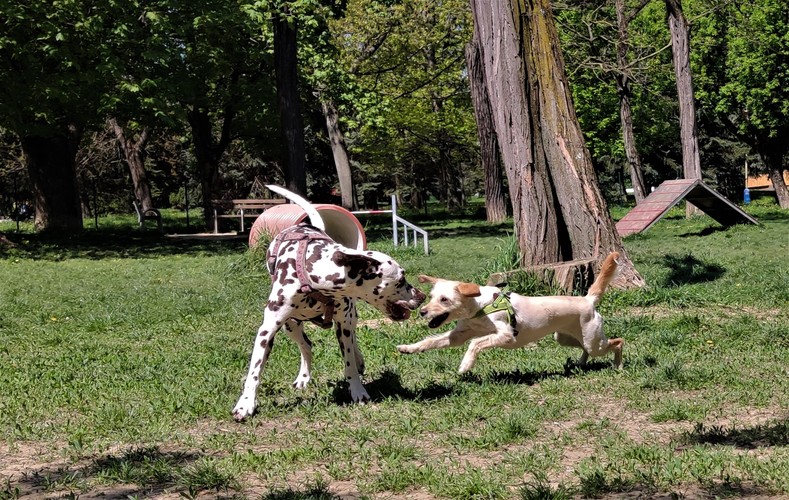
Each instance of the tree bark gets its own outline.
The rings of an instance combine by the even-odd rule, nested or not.
[[[780,164],[780,163],[770,168],[769,173],[769,177],[774,187],[779,206],[784,209],[789,209],[789,190],[785,181],[784,180],[783,172],[784,170]]]
[[[338,176],[341,194],[342,206],[348,210],[355,210],[357,207],[354,195],[353,181],[349,157],[343,134],[339,126],[338,113],[334,103],[331,99],[323,98],[321,100],[323,112],[326,120],[327,132]]]
[[[514,23],[514,19],[521,21],[519,16],[514,18],[508,0],[499,0],[491,2],[483,0],[472,0],[475,33],[480,42],[480,50],[486,89],[493,115],[493,121],[505,172],[507,176],[513,213],[514,230],[525,266],[554,262],[562,260],[555,198],[544,159],[535,157],[541,153],[532,147],[532,123],[526,98],[532,94],[531,81],[526,79],[524,62],[521,53],[519,33]]]
[[[136,141],[132,138],[127,137],[124,130],[120,125],[115,118],[109,118],[108,123],[114,134],[123,154],[131,175],[135,199],[138,200],[143,211],[149,210],[154,208],[151,194],[151,190],[145,167],[145,149],[149,136],[149,128],[145,127],[139,135]]]
[[[589,153],[585,146],[573,105],[549,0],[472,0],[475,28],[479,31],[485,78],[497,135],[509,182],[516,229],[525,267],[575,260],[602,261],[611,250],[621,252],[619,286],[643,286],[644,282],[628,258],[599,189]]]
[[[77,126],[70,125],[63,131],[52,136],[30,135],[21,138],[22,150],[33,189],[35,209],[35,226],[38,231],[62,230],[67,231],[81,230],[83,226],[82,210],[78,185],[76,175],[75,160],[81,134]]]
[[[774,188],[778,204],[782,208],[789,209],[789,189],[784,181],[783,172],[784,168],[782,162],[784,155],[785,148],[779,148],[779,151],[759,152],[767,168],[769,178]]]
[[[701,170],[692,75],[690,65],[690,27],[683,13],[680,0],[666,0],[668,23],[671,35],[672,51],[676,80],[679,108],[680,129],[682,149],[684,179],[702,179]],[[699,214],[699,209],[688,203],[686,214],[688,216]]]
[[[499,162],[499,147],[497,142],[490,104],[485,87],[485,81],[480,53],[479,42],[476,35],[466,47],[465,54],[469,77],[470,90],[476,120],[481,159],[484,175],[484,182],[486,217],[488,222],[497,223],[504,221],[507,215],[504,195],[502,174]]]
[[[297,38],[297,30],[294,19],[291,25],[286,18],[286,12],[274,18],[274,50],[276,81],[282,134],[285,152],[283,160],[284,165],[283,169],[286,187],[290,190],[306,197],[307,193],[305,159],[304,129],[298,85]]]
[[[206,227],[213,227],[213,208],[211,201],[217,197],[219,181],[219,165],[221,157],[231,141],[231,128],[235,113],[232,105],[228,104],[225,109],[222,125],[222,129],[218,142],[214,137],[211,117],[205,109],[193,108],[186,113],[192,132],[192,138],[195,149],[195,157],[202,190],[202,205]]]
[[[637,205],[647,196],[643,176],[641,160],[636,146],[631,105],[630,75],[628,62],[629,40],[628,30],[630,21],[633,17],[627,15],[625,9],[625,0],[615,0],[618,30],[617,51],[617,61],[619,72],[615,77],[620,104],[620,115],[624,149]]]

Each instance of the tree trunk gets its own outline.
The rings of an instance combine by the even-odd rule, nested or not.
[[[532,145],[532,124],[526,99],[532,93],[531,82],[526,80],[518,33],[513,22],[513,14],[508,0],[487,1],[483,0],[472,0],[475,33],[480,43],[480,51],[486,90],[493,115],[493,120],[502,161],[509,183],[510,199],[513,211],[514,229],[525,266],[553,262],[562,261],[555,199],[545,161],[535,158],[539,153]]]
[[[780,150],[760,154],[767,168],[770,180],[775,190],[777,201],[780,207],[785,209],[789,209],[789,191],[783,177],[783,165],[782,161],[784,156],[783,152],[785,148],[780,148]]]
[[[779,163],[769,169],[769,177],[774,187],[779,206],[784,209],[789,209],[789,190],[783,176],[783,169],[780,163]]]
[[[83,222],[79,190],[76,175],[75,160],[81,134],[76,126],[70,124],[66,130],[53,136],[42,136],[30,135],[21,138],[22,150],[33,189],[35,209],[35,226],[38,231],[63,230],[67,231],[82,230]]]
[[[636,146],[633,125],[632,112],[630,102],[631,97],[629,65],[628,61],[629,41],[628,28],[631,17],[627,16],[625,10],[625,0],[615,0],[618,25],[617,60],[619,72],[615,77],[620,103],[620,115],[624,148],[635,198],[638,205],[647,196],[644,182],[640,157]]]
[[[193,144],[195,148],[195,157],[202,190],[202,205],[206,227],[213,227],[213,208],[211,201],[217,197],[219,181],[219,166],[220,160],[230,141],[230,132],[235,113],[229,104],[225,109],[222,130],[219,140],[215,142],[211,118],[206,110],[193,108],[186,113],[192,132]]]
[[[357,207],[354,195],[353,182],[350,161],[343,134],[339,126],[338,113],[335,105],[333,101],[329,99],[321,99],[323,112],[326,120],[327,132],[336,168],[339,182],[342,200],[342,206],[348,210],[355,210]]]
[[[672,51],[676,80],[679,108],[680,127],[683,161],[684,179],[702,179],[698,140],[692,75],[690,65],[690,27],[683,13],[680,0],[666,0],[668,23],[671,34]],[[699,214],[699,209],[688,203],[686,214],[688,216]]]
[[[285,186],[290,190],[306,197],[307,193],[305,159],[304,129],[298,85],[297,38],[297,30],[295,24],[290,24],[286,18],[286,12],[274,18],[274,50],[276,81],[282,134],[285,148],[284,163]]]
[[[479,32],[485,78],[497,135],[509,182],[516,229],[525,267],[575,260],[602,261],[611,250],[621,253],[619,286],[643,286],[643,281],[627,256],[599,189],[589,153],[585,146],[572,102],[549,0],[471,0],[476,28]]]
[[[149,130],[146,126],[139,135],[138,140],[126,137],[124,129],[120,126],[115,118],[109,118],[108,123],[111,128],[122,151],[130,172],[133,185],[134,196],[139,202],[143,211],[149,210],[154,208],[151,193],[150,183],[147,178],[145,167],[145,149],[149,136]]]
[[[479,41],[475,35],[471,42],[466,47],[465,54],[469,77],[469,82],[472,100],[477,126],[478,138],[480,145],[480,153],[484,176],[485,205],[487,221],[493,223],[499,223],[506,219],[506,210],[502,174],[499,163],[499,152],[490,105],[485,87],[485,80],[480,56]]]

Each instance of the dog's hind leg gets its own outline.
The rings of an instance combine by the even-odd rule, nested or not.
[[[291,311],[284,308],[273,311],[267,308],[262,325],[259,328],[254,343],[248,372],[241,395],[233,410],[233,415],[236,420],[240,421],[253,414],[256,406],[256,394],[261,372],[273,348],[275,335],[283,322],[282,318],[286,318]]]
[[[624,340],[620,338],[608,339],[603,332],[603,324],[602,320],[599,316],[595,318],[595,321],[588,324],[583,328],[584,351],[593,357],[602,356],[612,351],[614,355],[614,366],[618,369],[623,368],[622,353],[622,349],[624,344]]]
[[[555,340],[561,345],[567,347],[574,347],[582,349],[583,351],[580,357],[576,363],[576,366],[585,366],[588,360],[589,354],[584,348],[583,344],[574,336],[558,332],[557,331],[554,335]]]
[[[284,328],[287,335],[295,342],[299,349],[301,358],[299,372],[293,383],[293,387],[300,389],[304,389],[308,384],[311,379],[312,343],[304,332],[304,326],[302,322],[298,320],[290,319],[285,323]]]

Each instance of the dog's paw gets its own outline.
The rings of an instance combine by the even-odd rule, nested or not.
[[[354,403],[360,403],[362,404],[370,400],[370,396],[361,384],[360,382],[356,384],[352,383],[350,389],[351,398]]]
[[[236,421],[241,422],[254,413],[255,407],[254,402],[250,403],[242,399],[238,402],[233,410],[233,417]]]
[[[398,345],[397,348],[398,352],[402,354],[411,354],[416,352],[416,348],[413,347],[413,344],[409,345]]]
[[[299,389],[305,389],[311,379],[309,375],[301,374],[300,374],[292,384],[294,388]]]

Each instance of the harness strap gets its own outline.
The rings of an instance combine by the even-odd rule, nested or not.
[[[325,305],[325,311],[320,326],[327,328],[331,326],[334,309],[334,300],[314,289],[307,274],[305,263],[307,247],[310,242],[315,241],[333,241],[329,236],[321,232],[311,233],[297,232],[296,229],[304,226],[292,226],[279,233],[275,239],[273,247],[269,255],[268,264],[269,269],[274,269],[279,251],[280,247],[284,242],[293,241],[297,241],[297,253],[295,261],[296,272],[300,287],[299,291],[306,294],[315,300]]]
[[[515,328],[517,321],[509,292],[495,293],[493,302],[485,306],[476,313],[471,319],[476,319],[498,312],[503,311],[507,313],[507,318],[508,322],[512,328]]]

